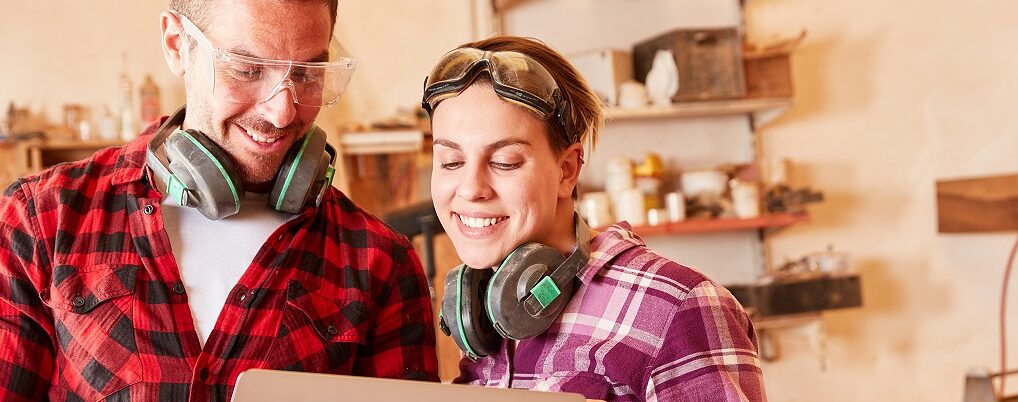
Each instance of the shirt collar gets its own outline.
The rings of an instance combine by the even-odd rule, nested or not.
[[[609,227],[591,240],[591,250],[589,262],[581,270],[578,276],[582,283],[588,284],[600,270],[608,265],[617,256],[634,247],[645,246],[645,242],[637,235],[632,232],[632,227],[628,222],[622,221]]]
[[[148,144],[157,130],[169,116],[163,116],[145,128],[138,138],[129,142],[123,146],[116,162],[116,171],[111,178],[114,185],[120,185],[131,182],[142,180],[150,171],[147,166],[145,158]]]

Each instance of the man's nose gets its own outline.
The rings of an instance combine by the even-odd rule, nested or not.
[[[256,111],[260,114],[262,118],[279,128],[287,127],[296,118],[296,94],[291,80],[287,79],[279,83],[268,98],[256,104]]]

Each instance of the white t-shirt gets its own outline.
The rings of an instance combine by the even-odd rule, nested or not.
[[[187,295],[199,340],[203,346],[215,326],[226,299],[253,261],[254,257],[272,233],[295,215],[278,212],[267,206],[267,194],[246,193],[239,214],[215,221],[205,218],[197,209],[179,206],[171,197],[164,198],[162,211],[164,223]]]

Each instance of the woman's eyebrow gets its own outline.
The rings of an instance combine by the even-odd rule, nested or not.
[[[485,146],[485,150],[490,152],[498,149],[513,145],[524,145],[528,146],[532,145],[527,141],[522,139],[517,139],[512,138],[500,140]]]
[[[502,148],[514,145],[520,145],[531,146],[530,142],[522,139],[509,138],[507,139],[500,140],[485,146],[485,151],[490,152]],[[456,150],[462,150],[462,147],[458,143],[443,139],[437,139],[432,143],[435,145],[441,145]]]

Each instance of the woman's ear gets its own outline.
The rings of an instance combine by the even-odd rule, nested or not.
[[[584,150],[581,143],[575,143],[566,149],[559,158],[559,165],[561,173],[558,192],[558,198],[571,198],[578,181],[579,174],[584,163]]]
[[[182,36],[182,25],[178,17],[174,14],[167,11],[160,14],[161,42],[161,46],[163,51],[164,57],[171,72],[178,77],[183,77],[185,70],[185,63],[183,55],[184,49],[187,43]]]

